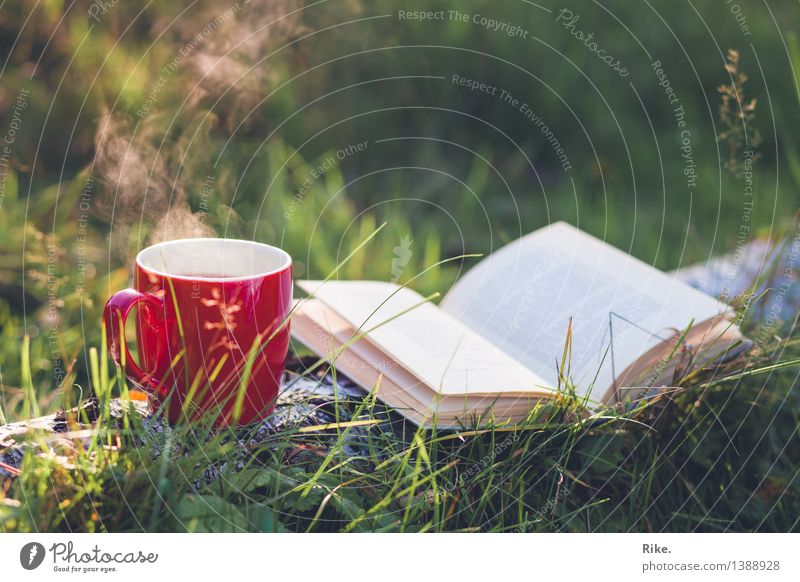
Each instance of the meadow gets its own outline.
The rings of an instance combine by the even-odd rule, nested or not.
[[[800,352],[794,318],[765,326],[760,306],[774,298],[769,271],[736,301],[748,336],[761,338],[754,352],[726,367],[678,378],[685,391],[627,412],[611,409],[580,415],[569,376],[563,378],[564,402],[550,421],[462,434],[410,429],[399,439],[379,430],[359,429],[359,448],[350,450],[351,426],[309,433],[290,427],[268,438],[242,465],[239,434],[203,434],[183,425],[154,433],[136,412],[124,413],[120,428],[111,422],[111,399],[128,397],[128,388],[105,351],[100,313],[110,293],[128,286],[134,254],[151,242],[200,234],[251,239],[279,246],[292,254],[297,278],[323,278],[340,266],[338,277],[409,281],[422,294],[445,293],[472,260],[441,261],[470,253],[486,254],[550,221],[566,220],[661,269],[670,270],[721,256],[761,237],[792,245],[800,201],[799,84],[798,6],[692,2],[536,2],[426,2],[425,7],[354,0],[147,4],[23,0],[0,8],[2,175],[0,204],[0,424],[55,412],[96,396],[101,413],[89,446],[63,446],[33,435],[17,477],[0,472],[0,525],[6,531],[797,531],[800,521],[797,364]],[[370,402],[342,404],[363,419],[384,419]],[[208,464],[227,467],[221,479],[206,480]],[[342,261],[382,224],[381,231],[347,261]]]

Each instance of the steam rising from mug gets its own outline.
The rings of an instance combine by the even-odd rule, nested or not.
[[[209,173],[216,172],[214,160],[219,153],[208,147],[203,137],[210,132],[230,134],[234,129],[241,134],[260,118],[249,114],[270,88],[279,84],[269,61],[259,62],[263,57],[289,41],[300,29],[301,0],[272,0],[268,2],[236,2],[221,8],[218,2],[203,0],[195,3],[170,28],[162,43],[169,57],[158,77],[163,79],[159,86],[146,87],[146,97],[131,118],[108,110],[98,124],[95,136],[95,158],[90,168],[92,177],[105,192],[94,197],[93,210],[103,219],[114,222],[114,244],[127,252],[130,234],[142,220],[150,230],[149,243],[184,238],[213,236],[214,228],[203,211],[192,211],[189,197],[198,198]],[[224,220],[239,219],[220,194],[229,195],[235,191],[236,177],[217,175],[215,179],[215,207],[222,207]],[[162,37],[164,22],[155,21],[153,37]],[[172,46],[165,45],[167,39],[172,39]]]

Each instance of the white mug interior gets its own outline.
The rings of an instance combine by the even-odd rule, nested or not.
[[[162,242],[144,249],[137,255],[136,263],[144,269],[159,275],[180,278],[218,280],[244,279],[264,276],[284,270],[291,265],[291,257],[284,251],[276,247],[252,241],[233,239],[211,238],[193,238]]]

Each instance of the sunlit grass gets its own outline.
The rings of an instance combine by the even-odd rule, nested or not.
[[[559,368],[561,397],[523,422],[446,431],[399,424],[371,394],[351,402],[334,389],[335,422],[310,426],[297,423],[253,443],[255,427],[212,430],[219,409],[196,421],[171,427],[138,413],[118,370],[109,370],[106,349],[89,349],[89,375],[99,414],[96,419],[70,418],[72,431],[58,439],[48,433],[29,433],[19,476],[7,478],[0,488],[0,515],[4,531],[514,531],[789,530],[798,528],[797,460],[783,448],[795,438],[798,395],[792,388],[800,353],[798,338],[779,339],[721,368],[693,373],[682,380],[683,391],[648,400],[629,410],[607,407],[589,409],[578,398],[570,375],[571,335],[568,331]],[[28,370],[23,372],[26,415],[39,413]],[[122,403],[122,419],[110,417],[113,395]],[[21,365],[30,367],[28,339],[24,340]],[[92,426],[89,432],[79,430],[80,422]]]

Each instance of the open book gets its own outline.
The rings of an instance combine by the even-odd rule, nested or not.
[[[652,396],[672,381],[678,362],[686,362],[690,353],[692,367],[702,366],[743,348],[746,342],[732,320],[730,307],[566,223],[556,223],[536,231],[496,251],[460,278],[437,306],[412,290],[392,283],[373,281],[300,281],[296,284],[311,297],[300,301],[292,319],[292,335],[322,357],[335,360],[336,368],[370,391],[378,386],[377,397],[416,423],[447,427],[521,421],[540,403],[557,395],[559,369],[570,325],[572,341],[568,373],[579,395],[594,403],[629,402]]]

